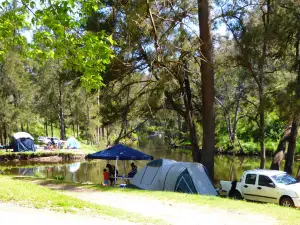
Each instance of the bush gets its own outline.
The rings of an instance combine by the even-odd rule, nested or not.
[[[248,141],[250,142],[241,142],[241,145],[245,154],[254,155],[254,154],[258,154],[259,152],[259,143],[256,143],[252,141]]]

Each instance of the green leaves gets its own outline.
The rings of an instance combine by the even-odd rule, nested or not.
[[[112,51],[110,47],[114,42],[111,36],[107,36],[104,32],[95,33],[87,32],[82,29],[85,25],[86,17],[92,13],[100,9],[101,3],[95,0],[66,0],[44,1],[46,0],[37,1],[23,0],[16,5],[12,0],[8,0],[1,3],[4,9],[0,16],[0,62],[2,57],[14,47],[22,45],[24,49],[28,50],[27,57],[33,58],[41,62],[52,59],[63,61],[64,69],[78,72],[83,75],[82,81],[84,86],[89,90],[99,88],[102,84],[102,79],[101,74],[105,69],[106,65],[109,64],[112,57]],[[30,33],[33,33],[33,40],[30,44],[26,45],[26,39],[23,35],[24,28],[31,28]]]

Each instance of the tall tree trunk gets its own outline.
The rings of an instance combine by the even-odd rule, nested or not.
[[[105,135],[105,130],[103,125],[102,128],[102,137],[104,141]]]
[[[53,131],[53,122],[51,120],[50,125],[51,133],[51,137],[53,137],[54,136]]]
[[[125,133],[125,141],[126,139],[126,135],[127,125],[127,121],[128,107],[128,103],[130,91],[130,87],[128,87],[127,92],[127,96],[126,105],[123,112],[122,116],[122,120],[121,129],[117,138],[114,142],[114,144],[118,144],[122,136],[123,132]]]
[[[109,134],[109,128],[107,125],[106,130],[106,135],[107,141],[107,145],[108,145],[112,144],[110,143]]]
[[[74,122],[72,122],[72,127],[73,135],[75,138],[75,126]]]
[[[236,133],[238,121],[238,117],[240,108],[240,101],[243,94],[242,89],[243,84],[240,84],[238,88],[237,99],[237,101],[235,111],[233,124],[231,136],[231,140],[234,146],[234,143],[236,139]]]
[[[189,132],[191,140],[192,148],[192,153],[193,161],[196,162],[200,162],[201,160],[201,155],[198,143],[197,132],[196,128],[194,112],[192,100],[192,92],[191,90],[189,78],[187,74],[186,73],[184,80],[184,86],[185,92],[184,90],[185,95],[184,100],[187,116],[186,114],[186,118],[189,128]]]
[[[79,125],[77,121],[76,126],[76,132],[77,136],[76,137],[80,136],[79,135]]]
[[[214,76],[212,66],[212,47],[210,31],[209,13],[209,0],[198,0],[198,12],[199,26],[201,46],[200,47],[201,56],[204,58],[201,62],[201,66],[202,94],[202,107],[203,135],[202,158],[202,164],[207,168],[210,179],[213,180],[214,178],[214,164],[215,142],[215,131],[214,108]]]
[[[86,133],[86,137],[88,143],[90,140],[89,134],[90,120],[90,108],[88,104],[87,105],[87,122]]]
[[[298,119],[294,119],[292,123],[291,131],[289,139],[289,143],[287,152],[286,157],[284,169],[284,171],[290,174],[292,174],[294,161],[294,155],[296,147],[296,141],[298,132],[299,122],[296,120]]]
[[[60,138],[61,140],[65,140],[66,139],[65,132],[65,123],[64,119],[63,104],[63,95],[62,91],[61,82],[59,84],[59,95],[58,104],[59,110],[58,114],[60,127]]]
[[[263,12],[263,16],[262,16],[264,28],[263,41],[262,53],[258,66],[259,73],[258,77],[258,81],[259,103],[259,114],[260,122],[259,120],[260,150],[261,154],[260,155],[261,160],[260,163],[260,168],[263,169],[265,168],[266,155],[264,143],[265,135],[265,121],[264,100],[265,102],[264,95],[264,69],[266,61],[267,53],[267,46],[269,35],[270,10],[271,9],[270,0],[266,0],[267,8],[267,13]]]
[[[260,158],[260,168],[263,169],[265,168],[266,155],[264,143],[265,127],[265,121],[264,114],[265,116],[264,107],[264,95],[263,86],[261,86],[259,92],[259,114],[260,120],[259,124],[260,124],[259,130],[260,140],[260,153],[261,151]]]
[[[24,127],[22,121],[20,125],[21,127],[21,131],[24,132]]]
[[[28,120],[26,123],[26,132],[29,133],[30,133]]]
[[[97,144],[101,143],[100,142],[101,132],[101,127],[99,126],[97,126]]]
[[[4,145],[7,145],[7,127],[5,121],[3,124],[3,133],[4,141]]]
[[[2,122],[0,122],[0,144],[4,145],[3,138],[3,133],[2,126]]]
[[[298,133],[299,121],[299,117],[297,112],[295,112],[292,124],[288,148],[286,156],[284,171],[292,175],[293,166],[294,162],[294,157],[296,146],[296,142]],[[297,40],[295,46],[296,47],[295,51],[296,67],[297,71],[296,90],[296,101],[300,99],[300,60],[299,56],[300,44],[300,33],[298,33],[297,36]]]
[[[99,124],[96,129],[97,129],[97,144],[101,143],[100,142],[101,129],[100,125],[101,121],[99,117]],[[100,111],[100,90],[98,90],[97,103],[98,108],[98,112],[99,116],[101,114]]]
[[[177,117],[178,131],[178,139],[181,140],[182,138],[182,126],[181,117],[179,113],[177,113]]]
[[[46,118],[45,121],[45,135],[48,136],[48,123]]]

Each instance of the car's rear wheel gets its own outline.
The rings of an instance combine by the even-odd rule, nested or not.
[[[243,199],[239,191],[235,191],[230,195],[232,196],[228,196],[231,198],[236,200],[240,200]]]
[[[294,207],[294,203],[292,199],[289,197],[284,197],[280,200],[280,204],[281,206],[290,207]]]

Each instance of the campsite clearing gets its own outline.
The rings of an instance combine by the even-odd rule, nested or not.
[[[34,183],[48,187],[52,189],[60,190],[67,195],[96,204],[106,205],[107,206],[124,210],[129,210],[144,217],[154,218],[168,222],[168,224],[201,224],[204,220],[206,224],[240,224],[242,220],[244,224],[297,224],[300,219],[299,210],[281,207],[276,205],[268,204],[261,204],[242,201],[238,201],[217,197],[213,197],[175,193],[171,192],[149,191],[104,187],[97,185],[86,185],[62,182],[61,181],[38,179],[24,178]]]

